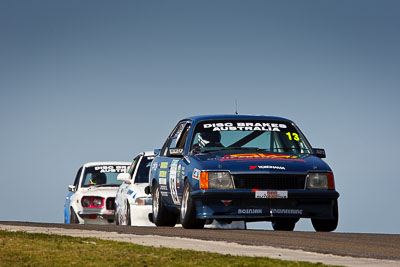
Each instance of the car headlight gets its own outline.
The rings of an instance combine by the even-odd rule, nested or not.
[[[91,205],[91,201],[90,197],[83,197],[81,200],[81,202],[82,206],[86,208],[86,207],[90,207]]]
[[[82,197],[81,202],[81,203],[84,208],[102,208],[104,205],[104,198],[101,197],[85,196],[86,197]]]
[[[307,177],[306,178],[306,188],[308,189],[327,190],[331,190],[335,189],[334,182],[333,173],[308,173]]]
[[[135,199],[135,204],[138,205],[152,205],[152,198],[150,197],[140,197]]]
[[[99,197],[95,197],[93,198],[93,202],[92,202],[94,207],[99,208],[103,206],[103,198]]]
[[[202,171],[200,175],[200,188],[203,189],[232,189],[234,188],[232,178],[229,172],[224,172]]]

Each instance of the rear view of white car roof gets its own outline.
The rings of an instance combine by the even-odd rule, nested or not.
[[[103,162],[89,162],[85,164],[84,163],[84,167],[90,167],[102,165],[129,165],[132,163],[130,162],[114,161],[105,161]]]

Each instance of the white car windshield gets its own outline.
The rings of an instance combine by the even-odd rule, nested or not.
[[[195,153],[199,153],[214,152],[232,150],[260,151],[265,152],[283,153],[304,154],[311,154],[311,148],[301,133],[295,126],[290,123],[282,121],[252,120],[245,121],[241,120],[214,120],[197,123],[191,144],[190,152]]]
[[[84,176],[82,180],[81,187],[98,186],[119,186],[122,182],[117,180],[118,173],[127,172],[129,167],[130,166],[122,165],[99,165],[97,166],[89,167],[85,168]]]

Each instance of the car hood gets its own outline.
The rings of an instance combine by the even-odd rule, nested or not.
[[[228,170],[233,173],[238,172],[275,172],[306,173],[311,170],[316,171],[331,171],[330,167],[321,159],[313,155],[295,154],[267,153],[244,153],[240,151],[236,153],[216,152],[193,155],[191,158],[199,164],[199,168],[206,170]]]
[[[119,187],[118,186],[112,187],[103,187],[99,186],[99,187],[94,186],[90,186],[92,187],[82,188],[81,189],[81,193],[85,195],[92,196],[94,196],[115,197]]]

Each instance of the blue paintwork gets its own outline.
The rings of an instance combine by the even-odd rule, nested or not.
[[[169,210],[179,211],[180,206],[173,203],[171,196],[171,189],[169,183],[169,168],[173,159],[179,159],[178,164],[185,170],[177,173],[177,189],[179,198],[182,197],[185,179],[189,180],[192,190],[192,197],[195,201],[198,218],[208,219],[259,220],[271,220],[271,210],[282,209],[303,209],[303,214],[280,215],[284,217],[325,218],[329,219],[333,217],[332,208],[334,201],[340,196],[336,190],[288,190],[288,199],[283,201],[279,199],[255,199],[255,193],[250,189],[218,190],[200,190],[199,180],[192,178],[194,168],[201,170],[214,170],[219,171],[226,170],[232,173],[253,173],[306,174],[313,171],[324,172],[332,172],[331,168],[320,158],[313,155],[297,155],[297,160],[284,160],[263,158],[247,160],[223,160],[227,154],[241,154],[250,152],[237,150],[233,153],[227,152],[215,152],[193,155],[189,153],[190,144],[196,124],[205,120],[239,119],[244,121],[249,120],[264,120],[281,121],[288,124],[295,124],[290,120],[278,117],[243,115],[207,115],[189,117],[180,121],[188,121],[192,124],[187,138],[183,157],[166,157],[158,154],[153,161],[152,166],[157,166],[150,172],[150,187],[156,182],[162,192],[159,177],[160,170],[168,170],[166,183],[168,196],[161,197]],[[251,215],[238,215],[238,209],[262,209],[261,214]],[[280,165],[286,170],[268,169],[251,169],[251,167],[259,165]],[[220,202],[225,199],[233,200],[228,207]],[[160,169],[161,162],[168,162],[168,169]],[[243,199],[249,200],[247,207],[240,204]],[[294,200],[291,202],[286,200]]]
[[[70,200],[71,196],[76,192],[69,191],[66,198],[64,209],[64,223],[69,224],[70,224]]]

